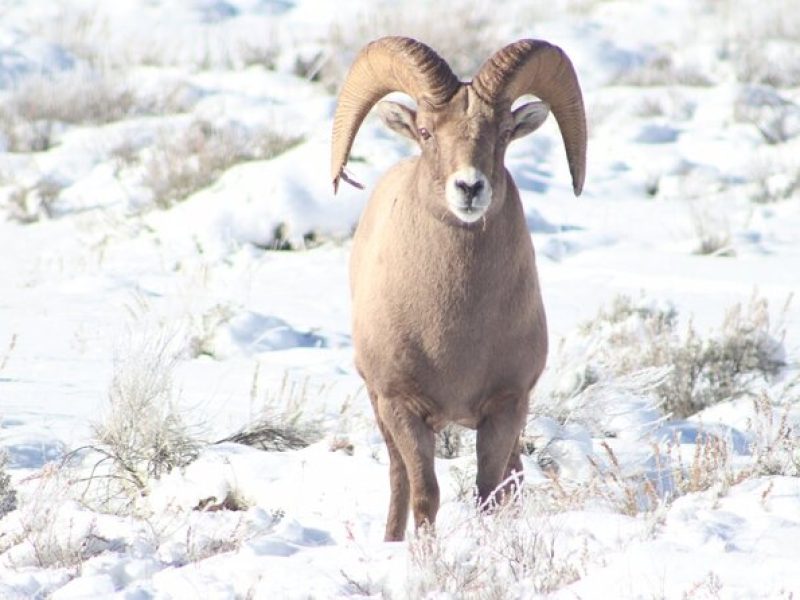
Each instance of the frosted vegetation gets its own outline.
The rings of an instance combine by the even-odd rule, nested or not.
[[[800,246],[800,14],[780,0],[576,0],[443,3],[299,0],[208,0],[32,3],[0,0],[0,469],[0,598],[383,598],[793,598],[800,590],[800,382],[798,365]],[[506,162],[518,183],[538,262],[551,333],[549,365],[533,396],[524,441],[525,482],[512,502],[481,515],[474,508],[474,433],[451,426],[439,435],[437,467],[443,501],[436,532],[422,531],[395,545],[381,542],[388,499],[388,458],[352,360],[346,268],[350,238],[369,191],[384,169],[415,150],[369,116],[356,141],[349,167],[368,192],[346,187],[333,197],[328,173],[331,118],[337,89],[354,55],[366,42],[382,34],[414,35],[437,49],[464,79],[505,43],[524,37],[544,38],[565,48],[583,83],[590,128],[588,176],[583,197],[574,200],[555,123],[511,145]]]

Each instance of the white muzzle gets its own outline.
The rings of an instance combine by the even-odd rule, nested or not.
[[[490,206],[492,198],[492,190],[489,181],[481,171],[472,167],[465,167],[454,172],[448,177],[445,187],[446,199],[449,210],[464,223],[473,223],[482,218]]]

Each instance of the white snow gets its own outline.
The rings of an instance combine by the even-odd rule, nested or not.
[[[0,496],[0,599],[429,597],[698,598],[791,598],[800,594],[800,474],[797,299],[780,312],[800,281],[800,18],[775,1],[560,0],[539,8],[521,0],[469,1],[456,11],[421,2],[290,0],[65,0],[55,3],[2,0],[0,4],[0,444],[18,507],[4,515]],[[523,509],[479,517],[471,503],[474,454],[436,460],[443,500],[435,537],[388,544],[382,541],[389,493],[388,458],[352,358],[347,267],[352,229],[380,173],[415,149],[369,116],[359,132],[348,168],[366,191],[343,185],[334,197],[329,176],[330,129],[337,85],[358,49],[379,33],[417,34],[462,68],[483,60],[468,53],[526,37],[547,38],[570,53],[583,86],[590,129],[587,179],[582,197],[574,198],[555,120],[509,147],[506,161],[517,182],[536,251],[551,338],[550,367],[533,397]],[[620,293],[656,310],[675,306],[680,332],[689,322],[701,336],[720,326],[729,307],[764,297],[787,364],[775,377],[686,419],[667,414],[651,392],[671,371],[663,366],[618,377],[589,363],[622,330],[610,327],[590,338],[579,327]],[[147,494],[122,509],[124,493],[100,503],[102,485],[115,486],[98,454],[78,449],[97,444],[95,429],[109,417],[114,385],[150,378],[168,382],[166,393],[200,446],[195,460],[147,482]],[[314,431],[311,446],[270,453],[223,440],[265,415]],[[220,170],[184,198],[158,208],[152,180],[168,162],[176,169]],[[254,154],[216,168],[219,153],[252,151],[266,130],[299,142],[269,159]],[[634,318],[621,326],[632,339],[648,340]],[[86,481],[95,466],[98,486]]]

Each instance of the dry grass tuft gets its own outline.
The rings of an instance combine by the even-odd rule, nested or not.
[[[35,485],[33,493],[26,496],[25,502],[19,504],[18,519],[0,540],[0,550],[8,564],[17,568],[32,567],[43,569],[56,568],[74,570],[75,575],[87,559],[109,550],[118,550],[121,545],[119,541],[106,538],[99,533],[96,520],[74,511],[53,499],[62,498],[71,483],[65,478],[66,472],[52,464],[30,478],[28,482]]]
[[[800,164],[793,160],[786,160],[779,156],[770,154],[754,164],[751,177],[752,185],[750,199],[757,204],[770,204],[800,197]]]
[[[214,183],[224,171],[237,163],[254,160],[266,160],[286,151],[302,141],[302,136],[282,134],[267,128],[253,133],[235,126],[217,127],[206,121],[196,121],[178,135],[164,133],[154,147],[147,149],[142,160],[142,184],[152,192],[154,205],[158,208],[167,209],[196,192]]]
[[[536,496],[524,491],[489,514],[469,510],[456,522],[446,525],[437,522],[437,532],[426,529],[419,530],[408,543],[409,567],[404,591],[407,597],[455,597],[469,599],[492,599],[501,600],[520,597],[523,592],[543,594],[551,593],[577,580],[583,572],[588,559],[588,547],[565,535],[552,513],[542,513]]]
[[[714,81],[696,65],[677,65],[672,56],[664,53],[659,53],[646,59],[642,63],[621,72],[615,77],[613,83],[617,85],[649,87],[660,86],[674,86],[679,85],[697,87],[705,87],[713,85]]]
[[[473,454],[475,450],[475,438],[474,434],[465,428],[456,424],[451,423],[444,427],[436,436],[436,456],[440,458],[450,459],[469,454]]]
[[[2,372],[5,368],[11,355],[16,347],[18,337],[16,333],[11,336],[7,347],[0,358],[0,372]]]
[[[17,495],[16,490],[12,487],[11,482],[10,475],[5,471],[8,464],[8,454],[4,451],[0,449],[0,519],[17,508]]]
[[[690,214],[696,240],[696,246],[694,250],[694,254],[706,256],[710,255],[727,257],[735,255],[735,250],[732,244],[731,228],[726,215],[721,214],[707,206],[700,206],[696,203],[692,203]]]
[[[58,202],[62,191],[66,188],[67,184],[53,177],[43,177],[34,184],[26,186],[16,186],[7,196],[7,201],[8,218],[23,224],[29,224],[56,217]]]
[[[304,448],[322,438],[319,422],[306,414],[309,393],[324,394],[325,386],[314,388],[306,381],[300,383],[292,381],[285,375],[279,389],[266,393],[258,414],[255,419],[242,430],[216,442],[233,442],[243,444],[267,451],[284,451]],[[254,372],[251,390],[251,402],[255,402],[257,398],[259,371],[258,366]]]
[[[89,72],[78,70],[50,76],[35,76],[24,79],[12,95],[8,107],[14,115],[28,122],[56,122],[72,124],[102,124],[119,120],[131,114],[136,106],[136,94],[121,74]]]
[[[100,68],[96,70],[76,69],[55,74],[29,76],[21,80],[0,107],[0,145],[8,152],[22,153],[45,152],[58,143],[59,137],[68,126],[97,126],[119,121],[133,116],[181,113],[190,109],[197,98],[183,82],[169,82],[149,92],[143,92],[121,71]]]
[[[388,35],[401,35],[419,39],[433,48],[447,61],[458,76],[470,79],[484,61],[507,41],[500,36],[497,25],[499,16],[495,6],[484,0],[470,0],[461,4],[455,12],[451,6],[426,3],[421,3],[417,6],[380,4],[364,12],[346,15],[338,22],[333,25],[326,41],[327,49],[320,53],[298,61],[295,68],[297,74],[322,83],[332,91],[340,85],[353,59],[361,48],[374,39]]]

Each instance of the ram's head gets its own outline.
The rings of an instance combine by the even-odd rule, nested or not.
[[[442,199],[450,213],[466,224],[478,221],[492,209],[493,199],[504,197],[506,182],[504,156],[508,143],[537,129],[552,110],[561,129],[576,195],[580,193],[584,183],[586,135],[584,108],[580,88],[570,60],[560,48],[539,40],[521,40],[503,48],[486,61],[472,82],[460,82],[441,58],[427,46],[410,38],[388,37],[373,42],[364,48],[355,61],[341,91],[333,128],[332,176],[335,190],[341,177],[352,184],[344,169],[356,133],[367,113],[385,95],[397,91],[407,93],[416,103],[416,110],[395,102],[379,102],[380,114],[389,128],[416,141],[421,149],[419,182],[424,182],[426,192]],[[528,93],[541,99],[512,109],[515,100]]]

